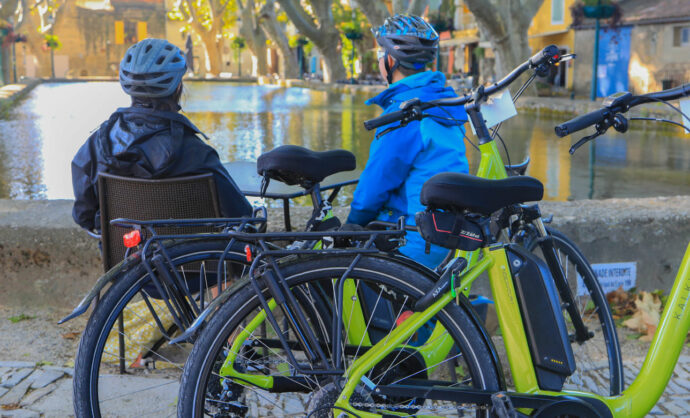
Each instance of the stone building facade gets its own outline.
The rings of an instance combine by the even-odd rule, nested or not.
[[[108,2],[91,2],[83,0],[67,0],[58,12],[53,31],[61,43],[61,47],[55,50],[53,58],[56,78],[71,77],[116,76],[120,60],[129,46],[138,41],[147,37],[166,37],[166,14],[163,0],[112,0]],[[50,50],[44,47],[39,51],[33,51],[25,44],[16,48],[17,75],[31,77],[50,77],[50,68],[40,68],[51,63],[46,57],[50,55]],[[36,54],[46,54],[38,58]]]
[[[621,2],[623,12],[622,27],[631,27],[630,38],[630,59],[628,69],[628,85],[631,92],[638,94],[674,87],[690,81],[690,0],[660,0],[652,2],[645,0],[626,0]],[[594,26],[589,24],[575,28],[575,44],[578,55],[574,71],[574,93],[579,96],[589,96],[592,76],[592,47],[579,48],[579,46],[594,45]]]

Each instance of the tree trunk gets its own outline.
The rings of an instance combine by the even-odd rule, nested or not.
[[[371,26],[375,28],[383,25],[385,20],[390,14],[383,1],[357,0],[356,2],[371,25]]]
[[[317,27],[312,16],[308,14],[297,0],[277,0],[297,29],[310,40],[321,54],[325,62],[324,82],[329,83],[347,78],[347,74],[344,67],[341,54],[340,39],[340,34],[334,23],[332,13],[330,8],[331,4],[331,0],[322,0],[319,2],[313,2],[312,7],[319,23]]]
[[[491,43],[496,55],[495,71],[497,78],[501,78],[532,55],[528,42],[528,29],[531,21],[544,0],[503,0],[499,1],[477,0],[465,0],[465,4],[472,13],[482,33]],[[532,85],[527,93],[533,95],[537,92]],[[522,81],[527,77],[523,76]]]
[[[271,40],[278,48],[279,52],[280,60],[279,64],[281,77],[288,79],[299,78],[299,65],[295,52],[291,50],[289,43],[284,30],[278,22],[276,16],[273,0],[267,0],[266,4],[262,7],[260,15],[260,25]]]
[[[21,0],[22,3],[23,17],[21,24],[15,29],[16,32],[24,34],[27,40],[26,43],[28,48],[38,61],[37,77],[51,78],[51,72],[50,49],[44,50],[45,41],[44,34],[39,32],[40,24],[40,16],[36,13],[30,13],[30,8],[31,4],[26,0]],[[61,13],[56,13],[56,22],[59,17]]]
[[[246,39],[247,45],[256,59],[256,68],[253,69],[257,76],[262,76],[268,74],[267,53],[266,43],[267,39],[266,35],[263,31],[258,22],[258,16],[255,10],[255,5],[253,0],[248,0],[244,6],[240,0],[237,4],[240,10],[241,22],[239,31],[242,37]]]
[[[315,45],[321,54],[325,62],[324,81],[326,83],[332,83],[339,80],[343,80],[347,78],[347,73],[344,67],[341,50],[339,46],[334,48],[331,46],[320,46],[315,43]]]
[[[195,29],[200,36],[207,52],[210,68],[207,72],[217,77],[220,73],[222,68],[222,57],[220,51],[220,44],[217,39],[215,31],[211,30],[212,31],[197,30]],[[202,64],[205,68],[206,62],[204,59]]]

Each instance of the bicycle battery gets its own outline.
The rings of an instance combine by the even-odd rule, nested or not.
[[[555,283],[545,262],[529,252],[523,247],[516,244],[512,244],[507,247],[507,254],[531,354],[539,386],[542,390],[561,391],[563,386],[565,379],[575,371],[575,361],[564,317]]]

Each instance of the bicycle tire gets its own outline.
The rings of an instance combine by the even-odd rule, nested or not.
[[[145,267],[140,263],[133,268],[117,276],[101,298],[91,315],[81,337],[75,362],[75,373],[73,381],[74,411],[77,417],[122,416],[130,415],[144,416],[158,413],[147,409],[161,407],[161,403],[170,399],[164,391],[155,391],[165,383],[176,384],[181,371],[174,368],[169,371],[128,368],[126,376],[110,373],[114,367],[107,363],[119,362],[121,352],[113,353],[105,349],[109,337],[116,333],[123,336],[129,346],[143,345],[132,332],[141,332],[141,327],[125,328],[121,335],[116,327],[119,316],[134,312],[130,317],[136,322],[140,318],[153,328],[157,325],[151,320],[136,312],[133,303],[138,301],[142,305],[145,286],[151,282]],[[185,266],[213,266],[213,272],[227,245],[227,240],[195,240],[169,245],[166,249],[176,269],[185,275]],[[239,243],[226,254],[226,264],[246,265],[247,261],[242,247]],[[169,359],[160,352],[172,349],[166,341],[161,348],[138,347],[139,350],[156,350],[149,353],[154,360]],[[152,306],[164,308],[164,304],[159,300],[150,299]],[[181,345],[176,348],[177,356],[183,356],[186,349]],[[210,267],[206,272],[213,277]],[[169,413],[175,410],[168,405]],[[179,362],[170,360],[173,365]],[[127,410],[123,405],[129,405]]]
[[[619,395],[624,390],[624,380],[622,360],[616,327],[605,295],[590,264],[579,248],[566,236],[558,230],[548,227],[547,231],[552,236],[555,249],[583,320],[590,331],[594,331],[594,336],[581,344],[573,341],[572,346],[576,363],[576,372],[565,381],[564,389],[591,392],[602,396]],[[531,240],[528,244],[528,249],[539,256],[537,240]],[[567,310],[563,310],[570,334],[574,333]]]
[[[278,335],[280,330],[270,330],[262,337],[258,335],[255,320],[260,319],[261,306],[252,287],[247,285],[237,290],[210,319],[197,339],[185,366],[180,386],[178,409],[178,417],[198,417],[206,414],[228,416],[244,416],[240,409],[252,416],[273,416],[277,407],[287,414],[304,414],[309,402],[314,402],[333,383],[315,378],[311,380],[301,378],[295,369],[290,369],[276,343],[265,336]],[[435,317],[445,328],[451,339],[451,351],[425,370],[424,374],[455,375],[454,382],[458,383],[457,373],[461,373],[462,383],[477,388],[499,391],[501,378],[493,357],[493,347],[483,338],[472,314],[454,303],[449,303]],[[412,269],[388,257],[368,256],[362,258],[348,275],[358,296],[365,285],[378,291],[378,298],[372,307],[374,311],[380,300],[389,300],[396,306],[393,327],[398,321],[406,306],[410,306],[430,289],[433,282]],[[294,294],[306,294],[317,288],[328,294],[336,278],[345,273],[353,257],[331,255],[303,257],[281,265],[280,270]],[[375,384],[395,376],[404,381],[407,377],[394,374],[405,369],[412,375],[420,373],[419,365],[411,365],[418,359],[409,347],[413,343],[408,339],[405,351],[395,351],[385,358],[389,363],[382,362],[387,369],[375,376],[373,367],[368,373]],[[252,370],[259,376],[270,377],[275,386],[280,376],[285,386],[279,389],[271,388],[245,371]],[[365,351],[360,340],[359,344],[345,345],[345,352],[354,358]],[[342,314],[346,331],[343,341],[349,341],[350,336],[347,324],[353,323]],[[417,353],[439,340],[438,336],[432,341],[430,336],[419,348]],[[233,368],[234,377],[220,376],[222,370],[229,365]],[[363,332],[373,336],[374,326],[369,319]],[[292,384],[286,394],[274,393]],[[262,292],[267,293],[263,280],[258,280]],[[443,363],[454,372],[440,370]],[[317,329],[322,326],[311,321],[312,328]],[[365,395],[357,394],[359,400],[366,400]],[[333,398],[334,392],[328,392],[326,398]],[[485,415],[490,412],[485,409],[477,412]],[[321,318],[327,325],[331,318]],[[462,364],[458,367],[454,366],[455,359]],[[408,357],[399,359],[402,352]],[[396,352],[396,358],[389,359]]]

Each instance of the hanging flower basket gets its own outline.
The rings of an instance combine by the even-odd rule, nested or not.
[[[583,10],[585,17],[590,18],[608,19],[612,17],[615,11],[616,7],[612,5],[602,5],[598,6],[583,6]]]
[[[352,31],[350,32],[345,32],[345,37],[350,40],[358,40],[362,38],[363,36],[362,32],[356,31]]]

